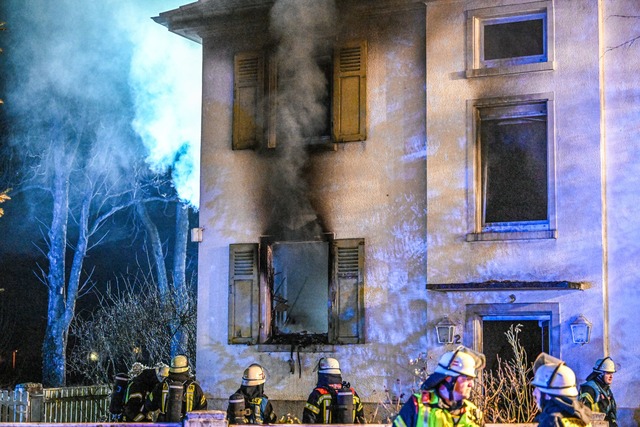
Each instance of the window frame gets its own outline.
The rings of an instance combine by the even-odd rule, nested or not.
[[[554,70],[556,66],[555,61],[555,48],[554,13],[552,0],[545,0],[525,4],[501,6],[488,8],[467,10],[466,15],[467,36],[466,59],[466,77],[471,78],[487,76],[542,71]],[[517,57],[488,60],[484,60],[484,26],[501,23],[519,22],[538,18],[543,18],[543,53],[539,55]]]
[[[492,98],[468,100],[467,105],[468,135],[467,153],[468,207],[468,229],[470,230],[466,236],[468,242],[496,240],[549,239],[557,238],[555,158],[554,93],[550,93],[537,94]],[[482,186],[482,148],[480,120],[480,110],[492,108],[513,109],[514,113],[522,111],[523,106],[545,103],[547,113],[547,219],[542,221],[519,221],[485,224],[483,216],[484,200],[484,192]]]
[[[483,322],[485,318],[491,320],[500,319],[517,321],[518,319],[529,320],[542,320],[549,321],[549,354],[559,358],[560,352],[561,334],[560,311],[559,303],[510,303],[508,304],[467,304],[465,311],[465,330],[463,336],[463,341],[464,345],[477,351],[482,351],[483,345]]]

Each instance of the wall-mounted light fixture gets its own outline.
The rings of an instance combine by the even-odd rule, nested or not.
[[[592,324],[581,314],[570,324],[573,343],[583,345],[590,342],[590,336],[592,328]]]
[[[439,344],[450,344],[454,342],[455,325],[449,319],[446,315],[441,321],[437,323],[435,328],[437,336],[437,340]]]
[[[191,231],[191,242],[195,242],[198,243],[202,242],[204,228],[202,227],[198,227],[196,228],[192,228]]]

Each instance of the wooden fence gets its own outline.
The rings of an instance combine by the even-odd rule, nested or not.
[[[111,391],[111,387],[107,385],[42,389],[38,384],[31,384],[24,386],[17,386],[14,391],[0,390],[0,422],[31,422],[54,423],[80,423],[107,421],[109,417],[108,409]]]

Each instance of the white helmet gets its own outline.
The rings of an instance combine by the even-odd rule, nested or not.
[[[258,364],[252,364],[244,371],[241,384],[244,386],[254,386],[264,384],[266,380],[266,375],[263,368]]]
[[[576,385],[576,376],[572,369],[567,366],[564,361],[556,358],[545,353],[541,353],[536,359],[533,366],[535,374],[532,384],[542,392],[552,395],[575,397],[579,394]]]
[[[448,376],[456,377],[460,375],[464,375],[473,378],[477,377],[477,371],[485,366],[485,359],[484,355],[468,348],[463,346],[459,346],[453,351],[446,352],[440,359],[434,372]]]
[[[338,360],[334,358],[328,357],[326,358],[321,358],[318,364],[318,374],[341,374],[340,366]]]
[[[615,363],[614,362],[609,356],[606,357],[602,359],[598,359],[595,364],[593,370],[598,372],[605,373],[615,373],[616,371]]]

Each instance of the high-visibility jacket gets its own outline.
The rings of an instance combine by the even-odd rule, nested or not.
[[[581,385],[580,390],[579,400],[589,407],[592,411],[596,412],[605,413],[605,418],[611,427],[617,427],[617,405],[612,392],[610,388],[605,386],[595,379],[592,379]]]
[[[482,414],[480,410],[471,402],[464,399],[460,408],[452,411],[446,406],[435,390],[427,390],[414,394],[403,406],[400,412],[393,421],[393,427],[477,427],[481,424]]]
[[[591,411],[576,398],[561,396],[552,396],[551,399],[542,401],[542,411],[536,416],[535,421],[538,422],[538,427],[591,427],[590,418]]]

